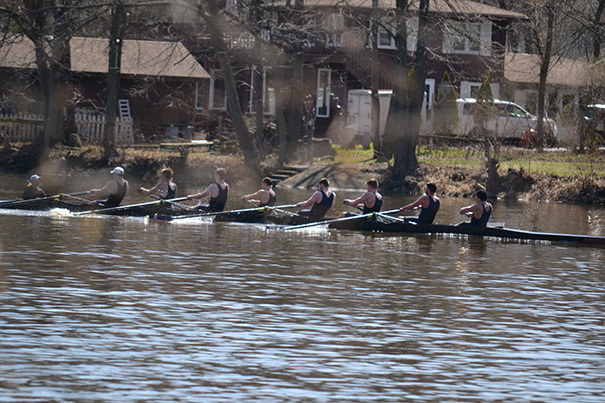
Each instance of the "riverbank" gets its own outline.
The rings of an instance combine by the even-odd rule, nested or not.
[[[315,159],[309,169],[281,182],[279,186],[287,187],[314,188],[321,177],[328,177],[334,189],[365,190],[365,181],[373,177],[379,179],[382,193],[422,194],[426,182],[436,183],[440,195],[452,197],[467,197],[479,189],[485,189],[487,178],[480,151],[471,149],[453,150],[432,150],[422,149],[419,153],[420,166],[415,173],[398,182],[390,182],[392,164],[374,161],[370,150],[339,150],[333,159]],[[158,148],[127,148],[120,150],[120,155],[109,163],[103,160],[100,147],[89,147],[74,149],[60,147],[53,150],[49,160],[28,166],[26,158],[19,167],[3,165],[5,172],[20,172],[25,176],[35,173],[46,175],[102,175],[110,167],[121,164],[126,170],[127,176],[151,183],[157,181],[159,171],[165,167],[173,168],[176,182],[208,184],[212,181],[214,169],[222,166],[228,171],[229,181],[234,187],[258,180],[247,177],[242,156],[237,153],[229,153],[219,150],[166,150]],[[549,153],[539,154],[534,151],[514,150],[504,154],[500,164],[498,189],[489,189],[491,196],[500,198],[587,204],[605,204],[605,180],[602,176],[604,167],[601,155],[583,156],[567,153]],[[264,163],[263,176],[269,176],[274,170],[276,156],[268,156]],[[569,172],[571,175],[559,175],[552,172]],[[299,164],[308,164],[302,159]]]

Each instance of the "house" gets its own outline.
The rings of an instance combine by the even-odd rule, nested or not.
[[[306,21],[304,86],[308,94],[314,97],[316,108],[316,135],[326,135],[333,138],[342,126],[346,124],[348,91],[371,88],[371,73],[370,66],[372,42],[370,32],[372,9],[372,0],[358,0],[344,3],[337,0],[313,0],[305,3]],[[506,46],[506,28],[514,21],[526,19],[525,15],[466,0],[435,0],[430,2],[429,29],[431,33],[429,47],[428,74],[426,80],[427,103],[430,108],[436,96],[437,88],[447,70],[461,97],[473,97],[488,72],[494,94],[498,98],[501,84],[504,78],[504,50]],[[394,14],[396,6],[395,0],[380,3],[380,24],[377,41],[379,68],[378,81],[380,90],[393,89],[395,65]],[[407,44],[410,55],[410,65],[414,65],[413,52],[417,49],[418,11],[412,9],[406,19],[408,32]],[[335,100],[339,101],[344,110],[343,119],[334,123],[332,113],[337,110],[332,106]],[[272,3],[269,8],[285,14],[286,3]]]
[[[137,131],[144,135],[163,134],[166,127],[184,127],[197,125],[205,118],[195,106],[207,95],[202,92],[210,76],[180,42],[129,40],[124,40],[122,45],[120,86],[119,93],[121,117],[131,117]],[[71,73],[63,96],[65,104],[76,109],[103,113],[107,98],[108,40],[99,38],[73,37],[69,45],[69,69]],[[33,70],[36,66],[32,41],[24,37],[15,37],[0,48],[0,67],[5,78],[1,87],[3,109],[14,113],[23,112],[38,113],[39,96]],[[23,85],[23,79],[29,80],[29,85]]]
[[[587,84],[588,66],[585,62],[552,56],[546,82],[547,86],[546,103],[548,115],[556,121],[558,132],[558,138],[566,144],[576,144],[578,139],[577,134],[577,120],[579,112],[580,95]],[[538,55],[510,53],[505,54],[505,65],[503,97],[509,99],[522,106],[531,113],[536,114],[541,59]]]
[[[204,96],[201,83],[211,77],[180,42],[132,40],[124,40],[122,45],[121,72],[119,99],[128,101],[131,114],[135,124],[143,135],[163,134],[165,127],[187,127],[200,123],[202,116],[197,111],[196,106]],[[82,99],[79,106],[91,108],[97,105],[104,105],[106,101],[106,80],[108,69],[108,39],[76,37],[70,41],[71,69],[75,76],[74,89]]]

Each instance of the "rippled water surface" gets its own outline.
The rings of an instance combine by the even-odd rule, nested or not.
[[[188,221],[158,224],[139,218],[67,217],[6,212],[0,214],[0,402],[429,402],[603,402],[605,386],[604,249],[438,236],[409,237],[316,229],[290,232],[270,231],[258,226]],[[497,203],[493,219],[521,229],[605,235],[605,209],[574,206]],[[455,222],[457,209],[469,200],[445,199],[440,214],[441,222]]]

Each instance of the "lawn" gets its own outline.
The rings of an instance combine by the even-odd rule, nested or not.
[[[502,149],[500,160],[500,170],[505,171],[510,168],[518,170],[523,169],[528,172],[540,174],[548,174],[560,176],[582,176],[605,177],[605,156],[602,152],[589,154],[578,154],[568,151],[540,151],[533,149],[507,148]],[[448,148],[430,149],[426,146],[421,146],[417,154],[419,162],[437,166],[457,167],[471,169],[483,169],[485,165],[485,159],[483,150],[476,148]],[[373,159],[373,149],[364,150],[361,146],[348,150],[336,146],[337,154],[334,162],[341,163],[358,163],[379,165],[380,163]],[[393,163],[392,158],[389,164]]]

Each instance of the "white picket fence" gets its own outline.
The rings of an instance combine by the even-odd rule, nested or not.
[[[98,112],[82,111],[76,111],[75,116],[75,124],[77,128],[77,132],[84,144],[102,144],[105,131],[105,123],[106,119],[104,114]],[[132,118],[126,118],[116,117],[115,131],[118,144],[134,144],[133,126],[133,122]]]
[[[31,114],[0,114],[0,132],[8,136],[10,142],[31,142],[44,132],[44,121],[43,116]],[[99,112],[81,111],[76,111],[75,116],[75,122],[78,134],[84,144],[102,144],[105,130],[105,115]],[[133,125],[132,118],[124,118],[116,117],[115,131],[118,144],[134,144]]]
[[[31,142],[44,132],[44,121],[42,117],[37,115],[20,113],[21,114],[0,114],[0,133],[1,133],[7,136],[10,142]]]

